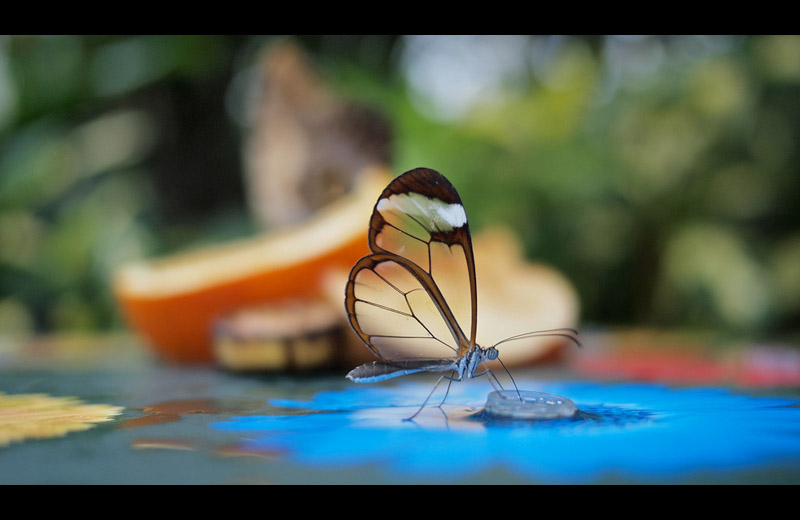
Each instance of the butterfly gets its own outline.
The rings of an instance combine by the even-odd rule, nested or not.
[[[460,197],[452,183],[436,170],[417,167],[397,177],[381,193],[370,217],[368,241],[372,253],[360,259],[351,270],[345,290],[345,306],[351,327],[365,345],[377,356],[378,360],[358,366],[346,375],[353,382],[368,383],[419,372],[450,372],[451,376],[442,375],[434,388],[445,378],[453,382],[489,374],[500,383],[484,363],[499,359],[497,345],[506,341],[541,335],[562,335],[574,340],[574,329],[552,329],[518,335],[485,348],[476,344],[477,322],[477,291],[474,255],[467,216]]]

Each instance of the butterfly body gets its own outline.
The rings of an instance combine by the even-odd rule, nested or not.
[[[486,361],[499,360],[496,345],[485,349],[476,343],[477,319],[477,296],[475,266],[470,232],[464,207],[455,188],[443,175],[431,169],[417,168],[400,175],[387,186],[379,197],[370,219],[368,239],[372,253],[360,259],[351,270],[345,290],[345,304],[351,328],[378,359],[355,368],[346,376],[354,382],[367,383],[420,372],[445,373],[439,379],[458,381],[492,373],[487,369],[478,371]],[[507,341],[544,334],[568,336],[563,328],[514,336]]]
[[[378,357],[377,361],[357,367],[346,376],[355,382],[371,382],[423,371],[452,373],[455,381],[475,377],[481,363],[498,357],[495,348],[485,349],[476,344],[477,310],[475,271],[471,238],[465,210],[457,191],[443,175],[431,169],[417,168],[401,175],[391,182],[378,198],[370,220],[368,239],[372,253],[359,260],[351,271],[345,294],[345,302],[351,326],[368,348]],[[465,333],[461,323],[469,325]]]
[[[497,358],[497,350],[493,347],[485,349],[477,346],[460,358],[455,360],[445,359],[429,359],[388,361],[377,361],[364,364],[350,371],[346,376],[352,381],[362,383],[370,383],[423,371],[434,372],[446,372],[451,371],[455,375],[451,378],[458,381],[475,377],[478,368],[485,360],[493,360]]]

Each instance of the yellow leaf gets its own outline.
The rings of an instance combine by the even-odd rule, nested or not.
[[[112,417],[121,413],[122,407],[100,404],[87,404],[75,397],[53,397],[46,394],[29,394],[7,395],[0,392],[0,448],[12,443],[30,439],[39,439],[59,437],[74,431],[82,431],[92,428],[95,423],[109,421]]]

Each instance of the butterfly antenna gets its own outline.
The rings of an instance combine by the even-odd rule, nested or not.
[[[406,421],[410,421],[414,419],[422,410],[424,408],[438,386],[444,378],[446,376],[440,376],[433,388],[424,401],[417,411],[411,416],[403,420]],[[448,389],[449,392],[449,386]]]
[[[503,343],[516,340],[537,337],[544,337],[551,336],[567,338],[580,348],[584,347],[577,337],[578,331],[571,328],[556,328],[554,329],[548,329],[524,333],[509,337],[493,345],[495,347]]]

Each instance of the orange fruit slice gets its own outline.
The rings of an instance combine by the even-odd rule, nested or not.
[[[349,269],[361,257],[369,253],[365,223],[369,220],[375,201],[392,176],[383,168],[365,170],[353,192],[343,197],[300,225],[252,239],[209,247],[160,259],[130,263],[119,268],[113,279],[113,291],[126,320],[164,356],[179,361],[212,361],[212,327],[217,318],[228,312],[245,307],[292,298],[312,298],[322,295],[322,279],[330,269]]]

